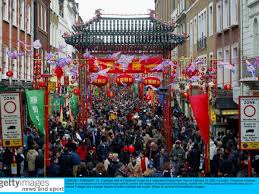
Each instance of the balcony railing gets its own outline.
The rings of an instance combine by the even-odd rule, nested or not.
[[[197,46],[198,50],[202,50],[206,48],[207,48],[207,37],[203,36],[197,41]]]

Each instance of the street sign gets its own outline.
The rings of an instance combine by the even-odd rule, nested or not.
[[[243,150],[255,150],[259,149],[259,96],[245,96],[239,98],[239,107],[240,127],[240,148]]]
[[[5,147],[18,147],[23,146],[22,125],[21,114],[20,97],[20,93],[17,93],[14,92],[10,93],[1,93],[0,96],[1,119],[1,128],[2,146]]]

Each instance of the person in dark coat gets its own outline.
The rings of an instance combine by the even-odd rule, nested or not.
[[[200,163],[200,154],[201,154],[198,148],[198,144],[197,146],[196,142],[188,155],[188,159],[187,157],[189,165],[193,171],[196,177],[197,176],[198,176],[199,169]]]
[[[17,151],[16,159],[17,167],[17,177],[21,177],[23,175],[24,167],[25,156],[24,156],[22,147],[20,147]]]
[[[3,165],[4,173],[6,176],[7,177],[11,177],[11,164],[13,160],[13,154],[10,150],[9,148],[6,148],[5,152],[3,154]]]
[[[69,152],[68,147],[65,147],[64,150],[65,151],[61,154],[59,162],[60,164],[60,168],[62,169],[61,176],[66,177],[72,177],[73,175],[72,171],[73,169],[73,163],[71,154]]]
[[[120,161],[119,163],[118,154],[114,153],[116,154],[113,154],[113,157],[111,162],[109,166],[108,165],[108,170],[107,170],[109,177],[114,177],[119,168],[123,165]]]
[[[72,162],[73,168],[73,176],[76,177],[78,173],[78,169],[80,165],[81,161],[80,156],[73,150],[71,153]]]
[[[99,159],[100,162],[103,162],[107,157],[109,153],[110,149],[109,144],[108,146],[107,140],[105,136],[103,136],[102,139],[102,143],[98,145],[97,150],[97,155]]]
[[[98,158],[96,153],[92,147],[89,147],[88,153],[87,153],[85,161],[87,163],[91,162],[94,166],[98,163]]]
[[[59,177],[61,172],[60,170],[59,161],[57,157],[51,159],[51,163],[49,167],[47,169],[47,176],[50,177]]]

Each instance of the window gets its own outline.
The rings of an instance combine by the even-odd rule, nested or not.
[[[237,69],[239,66],[239,59],[238,48],[235,44],[233,47],[232,45],[232,50],[231,55],[232,53],[231,60],[231,64],[235,65],[236,69],[236,72],[233,74],[232,72],[232,85],[234,86],[238,86],[239,76],[238,69]]]
[[[202,14],[198,16],[199,20],[198,21],[198,30],[197,28],[198,32],[198,41],[201,37],[202,28],[201,30],[202,22]]]
[[[257,18],[255,18],[253,24],[253,44],[254,44],[253,46],[254,56],[258,56],[259,50],[258,52],[259,46],[259,33],[258,26],[258,22]]]
[[[42,17],[41,6],[39,2],[37,5],[38,19],[38,26],[41,27],[42,25],[41,20],[42,22]]]
[[[221,88],[223,88],[223,68],[222,68],[218,66],[217,71],[217,86]],[[218,49],[217,54],[217,58],[218,64],[221,60],[222,62],[222,49]]]
[[[21,30],[24,30],[25,28],[24,24],[25,25],[24,19],[25,20],[24,16],[25,14],[24,15],[25,10],[24,5],[25,7],[24,2],[24,0],[20,0],[19,8],[20,18],[19,16],[20,20],[20,26]]]
[[[187,34],[190,35],[190,25],[188,21],[187,26]],[[186,40],[189,40],[189,36],[188,39]]]
[[[9,60],[8,51],[8,47],[7,46],[3,46],[4,53],[3,58],[2,70],[2,74],[5,76],[6,73],[9,69]]]
[[[211,3],[209,7],[209,36],[212,36],[213,34],[213,4]]]
[[[8,21],[9,21],[9,0],[4,0],[3,3],[3,20]]]
[[[45,6],[44,5],[42,9],[43,11],[43,26],[42,26],[44,31],[46,32],[47,30],[47,11]]]
[[[189,33],[190,41],[190,46],[192,49],[193,43],[193,22],[191,19],[190,24],[190,35]]]
[[[225,68],[224,69],[224,78],[223,76],[224,81],[224,85],[226,84],[230,84],[230,80],[231,82],[230,77],[231,73],[229,69]],[[229,48],[226,48],[224,51],[224,62],[229,62],[230,64],[230,52]]]
[[[32,61],[29,55],[27,55],[27,61],[26,65],[27,64],[26,68],[27,68],[25,77],[26,75],[26,78],[24,78],[28,80],[31,81],[33,72],[32,73],[33,68],[32,67],[32,62],[31,64]]]
[[[237,25],[238,23],[238,1],[236,0],[231,0],[231,25]]]
[[[12,15],[12,24],[16,26],[17,26],[17,0],[10,1],[12,2],[12,13],[11,11]]]
[[[226,29],[229,25],[229,0],[223,0],[223,11],[224,15],[223,20],[223,29]]]
[[[197,17],[195,17],[194,20],[194,28],[193,26],[194,32],[194,44],[197,44]]]
[[[29,4],[27,7],[27,25],[26,23],[27,27],[27,31],[30,35],[31,31],[31,7]]]
[[[220,32],[222,29],[222,9],[221,2],[220,2],[218,3],[217,4],[217,9],[216,13],[217,23],[217,27],[216,25],[217,29],[217,32]]]
[[[18,70],[17,65],[17,59],[11,60],[12,64],[11,62],[12,65],[13,77],[14,80],[17,80],[18,74],[17,68]]]
[[[20,59],[19,74],[19,79],[24,80],[25,78],[25,71],[24,60],[24,56],[21,56]]]

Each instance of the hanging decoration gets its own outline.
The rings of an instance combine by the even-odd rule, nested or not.
[[[150,85],[156,88],[158,88],[160,86],[161,82],[159,78],[150,76],[148,78],[147,76],[144,80],[144,84],[145,86]]]
[[[96,79],[91,83],[94,85],[100,87],[107,85],[108,81],[108,77],[106,76],[101,75],[97,75]]]
[[[123,86],[124,84],[128,86],[132,85],[134,83],[134,79],[131,75],[125,74],[121,74],[123,75],[119,75],[116,79],[116,83],[120,86]]]

